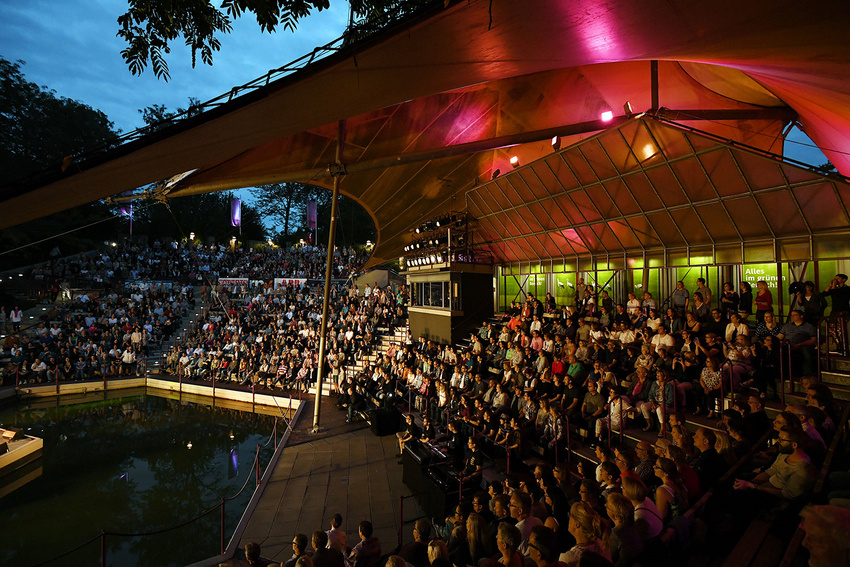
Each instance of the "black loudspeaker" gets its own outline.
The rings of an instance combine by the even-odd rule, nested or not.
[[[381,408],[377,408],[370,411],[369,420],[371,424],[371,431],[377,436],[385,436],[394,434],[399,431],[399,426],[401,414],[396,410]]]
[[[8,445],[6,442],[2,442],[1,444],[0,442],[0,455],[5,454],[7,451],[8,453]]]

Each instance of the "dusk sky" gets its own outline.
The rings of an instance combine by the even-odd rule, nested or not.
[[[317,13],[301,23],[295,33],[281,30],[274,34],[262,34],[251,14],[235,21],[232,34],[218,36],[223,48],[215,54],[213,67],[200,63],[192,70],[189,51],[178,39],[167,58],[172,79],[167,83],[155,77],[150,68],[140,77],[131,75],[119,53],[126,45],[116,35],[118,28],[117,19],[127,8],[126,0],[0,0],[0,55],[11,61],[22,60],[26,62],[22,70],[28,80],[55,90],[57,95],[78,100],[104,112],[125,133],[143,125],[138,110],[154,104],[164,104],[170,111],[187,105],[190,96],[205,101],[264,74],[268,70],[281,66],[340,36],[348,19],[348,2],[333,0],[331,10]],[[812,141],[796,130],[786,144],[786,155],[817,166],[828,161],[819,150],[809,147]]]
[[[223,48],[214,54],[214,65],[210,67],[199,62],[192,70],[190,52],[180,39],[172,44],[172,52],[167,56],[171,77],[168,83],[155,77],[150,68],[141,76],[131,75],[119,52],[127,45],[116,34],[119,28],[116,19],[128,9],[126,0],[0,0],[0,55],[10,61],[23,60],[26,64],[21,68],[27,80],[55,90],[58,95],[80,101],[102,111],[125,133],[143,125],[138,110],[154,104],[165,104],[169,110],[186,107],[190,96],[205,101],[253,79],[339,37],[348,21],[348,2],[335,0],[331,10],[317,13],[301,23],[295,33],[281,30],[274,34],[262,33],[251,13],[233,22],[233,33],[219,36]]]

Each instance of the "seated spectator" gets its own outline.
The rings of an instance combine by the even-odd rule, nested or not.
[[[687,508],[689,503],[687,491],[675,464],[671,459],[659,458],[654,467],[656,476],[663,482],[657,489],[655,496],[656,507],[658,508],[660,517],[666,522],[675,520],[682,515]]]
[[[341,529],[342,517],[338,512],[332,517],[331,524],[331,528],[327,531],[328,539],[327,547],[336,550],[345,555],[348,551],[347,535],[345,531]]]
[[[627,497],[634,507],[634,520],[637,528],[644,541],[652,540],[660,534],[664,527],[663,521],[659,511],[654,502],[649,498],[647,489],[642,481],[629,477],[623,477],[622,483],[623,496]]]
[[[364,520],[360,522],[358,533],[361,541],[355,545],[348,557],[348,559],[352,567],[377,567],[380,561],[381,555],[381,545],[379,539],[373,536],[373,527],[371,522]]]
[[[506,521],[499,524],[497,536],[497,546],[500,556],[497,562],[505,567],[524,567],[525,563],[519,548],[522,542],[522,535],[520,530]]]
[[[326,532],[321,530],[316,530],[312,536],[312,546],[315,551],[311,557],[314,567],[344,567],[344,555],[335,549],[328,547],[328,536]],[[423,563],[422,567],[425,567]]]
[[[248,567],[266,567],[269,563],[269,562],[261,558],[261,546],[255,542],[248,542],[245,546],[245,557]]]
[[[428,543],[431,533],[431,525],[429,521],[425,519],[420,519],[415,522],[413,529],[413,533],[414,541],[406,545],[400,549],[398,555],[408,563],[414,567],[428,567],[429,563],[428,552]]]
[[[723,475],[727,468],[723,460],[715,449],[716,437],[712,430],[704,428],[699,428],[694,437],[694,446],[699,453],[691,464],[700,481],[700,489],[703,494]]]
[[[575,546],[560,556],[560,560],[570,567],[578,565],[583,553],[598,553],[610,561],[611,557],[609,546],[609,530],[606,522],[586,503],[579,502],[572,505],[570,513],[569,531],[576,541]]]
[[[306,535],[299,533],[293,538],[292,545],[293,555],[289,560],[281,564],[281,567],[296,567],[298,559],[307,555],[306,549],[309,541]]]
[[[816,478],[816,472],[809,457],[803,450],[806,434],[799,432],[793,433],[784,427],[780,432],[778,440],[779,454],[773,464],[765,471],[749,481],[739,479],[734,482],[734,489],[739,490],[754,490],[766,496],[760,500],[760,504],[771,507],[781,500],[787,501],[799,501],[813,489]]]
[[[806,534],[802,541],[802,545],[809,551],[809,567],[829,567],[850,564],[850,510],[835,506],[808,506],[801,511],[802,526]]]
[[[611,494],[606,503],[606,512],[613,524],[609,541],[612,561],[616,567],[627,567],[633,564],[635,560],[644,548],[643,539],[634,522],[634,506],[628,498],[622,494]]]

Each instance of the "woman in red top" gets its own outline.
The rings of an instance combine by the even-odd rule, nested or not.
[[[767,283],[763,280],[759,280],[757,283],[757,287],[758,291],[755,300],[757,310],[756,313],[756,318],[757,322],[762,322],[764,319],[764,314],[773,311],[772,298],[772,294],[768,288]]]

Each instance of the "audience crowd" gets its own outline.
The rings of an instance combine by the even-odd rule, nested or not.
[[[428,443],[446,452],[464,485],[464,497],[450,517],[417,524],[417,530],[431,529],[444,542],[435,545],[445,552],[444,560],[459,567],[481,563],[489,558],[504,564],[577,564],[585,555],[618,565],[650,561],[661,556],[659,534],[667,527],[675,528],[689,506],[714,487],[740,516],[750,518],[754,509],[770,513],[801,506],[812,491],[838,418],[830,389],[812,376],[816,332],[806,309],[792,311],[790,323],[781,324],[768,305],[763,281],[755,298],[743,283],[740,296],[727,283],[720,300],[700,281],[697,293],[689,294],[680,281],[667,309],[661,310],[649,292],[616,305],[605,292],[598,297],[585,285],[576,304],[557,308],[550,294],[512,305],[499,324],[486,323],[462,346],[439,345],[425,339],[388,351],[382,359],[346,381],[338,404],[351,413],[372,403],[410,410],[398,439],[400,453],[409,444]],[[807,395],[806,403],[791,403],[771,421],[765,412],[765,398],[778,398],[779,350],[782,339],[790,343],[795,375]],[[607,434],[635,425],[657,433],[656,442],[642,441],[634,448],[608,441]],[[574,473],[566,462],[568,450],[592,443],[599,465],[582,465]],[[504,470],[506,462],[511,473],[504,482],[483,479],[485,468]],[[694,433],[683,423],[687,416],[704,414],[710,421]],[[751,456],[721,488],[716,482],[741,459]],[[845,277],[839,274],[828,291],[844,287]],[[833,312],[841,308],[834,293],[833,298]],[[732,395],[721,405],[721,391]]]
[[[324,275],[325,253],[321,247],[305,246],[242,251],[215,246],[207,247],[156,243],[149,247],[130,243],[101,252],[65,258],[52,256],[46,264],[34,266],[30,275],[49,284],[55,306],[29,325],[17,305],[8,311],[0,306],[0,331],[11,331],[0,350],[0,357],[8,357],[3,373],[23,384],[92,379],[113,375],[138,375],[144,371],[149,353],[184,325],[183,319],[195,306],[195,292],[199,291],[202,299],[213,307],[191,342],[175,351],[189,355],[185,370],[202,376],[213,362],[202,357],[203,347],[226,346],[234,367],[225,374],[242,381],[250,369],[253,380],[263,361],[239,354],[254,352],[256,337],[265,338],[270,331],[268,326],[241,334],[248,327],[280,314],[293,331],[303,331],[297,343],[291,340],[289,346],[298,347],[300,355],[313,346],[321,305],[314,294],[308,294],[304,279]],[[362,342],[368,342],[375,324],[385,324],[397,315],[396,296],[387,289],[370,295],[371,305],[367,313],[366,302],[361,305],[357,298],[339,305],[333,316],[358,333],[357,340],[343,332],[334,353],[342,361],[341,352],[353,357]],[[355,272],[364,256],[349,248],[337,251],[333,273],[346,277]],[[239,294],[217,284],[219,277],[246,278],[252,282],[266,282],[266,295],[246,293],[250,287],[241,286]],[[272,291],[275,278],[298,281]],[[207,342],[212,335],[228,340],[217,346]],[[278,312],[281,296],[291,302]],[[221,324],[223,309],[228,313],[227,324]]]

